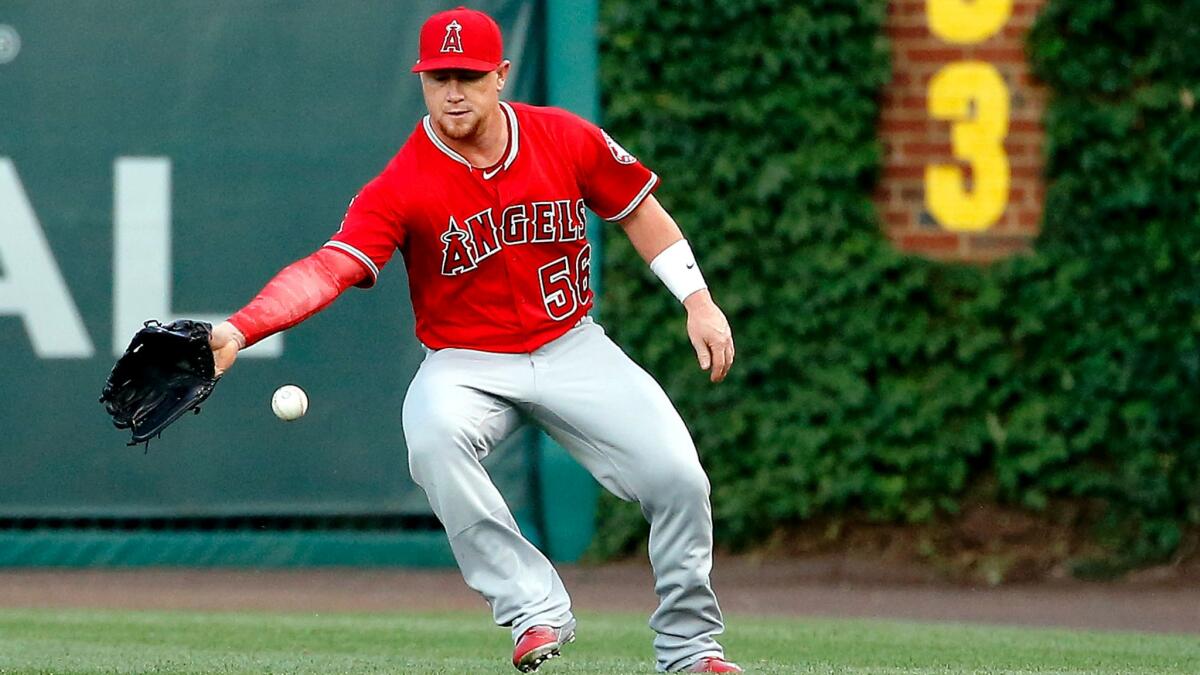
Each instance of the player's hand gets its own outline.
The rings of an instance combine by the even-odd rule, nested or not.
[[[710,378],[713,383],[723,381],[733,363],[735,352],[731,329],[725,316],[713,300],[708,290],[700,290],[688,296],[683,303],[688,312],[687,327],[689,338],[696,352],[699,364],[702,369],[710,372]]]
[[[238,351],[245,345],[245,339],[241,332],[229,322],[225,321],[213,328],[210,338],[210,346],[213,352],[216,376],[219,377],[232,366],[237,357]]]

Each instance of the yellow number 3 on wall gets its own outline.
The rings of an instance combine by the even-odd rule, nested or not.
[[[927,14],[931,31],[942,40],[952,43],[967,44],[981,42],[1000,30],[1011,16],[1013,1],[1009,0],[927,0]]]
[[[949,230],[978,231],[987,229],[1001,217],[1007,205],[1010,177],[1009,163],[1002,144],[1008,131],[1009,111],[1009,94],[1004,81],[993,66],[985,62],[965,61],[947,65],[930,79],[928,94],[929,112],[933,118],[952,121],[951,139],[954,158],[970,163],[971,172],[969,188],[963,169],[956,165],[935,165],[926,167],[925,186],[927,208],[936,220]]]

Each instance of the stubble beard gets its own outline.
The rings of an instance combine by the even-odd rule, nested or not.
[[[473,137],[478,131],[480,121],[478,117],[473,115],[468,115],[469,118],[464,125],[463,121],[456,122],[451,118],[445,116],[438,120],[438,126],[440,131],[448,138],[452,140],[459,141]]]

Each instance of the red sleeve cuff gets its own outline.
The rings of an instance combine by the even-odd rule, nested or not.
[[[338,251],[349,256],[361,265],[368,273],[362,280],[355,284],[356,287],[363,288],[371,288],[377,280],[379,273],[379,268],[371,258],[357,248],[345,242],[336,240],[330,240],[322,247]]]
[[[603,217],[607,221],[614,222],[624,219],[634,212],[646,198],[659,185],[659,178],[655,173],[651,172],[649,178],[645,184],[627,205],[620,211],[609,217]]]

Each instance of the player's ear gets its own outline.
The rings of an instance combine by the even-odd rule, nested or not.
[[[497,83],[497,92],[501,91],[504,89],[511,66],[511,61],[504,59],[496,71],[498,76]]]

